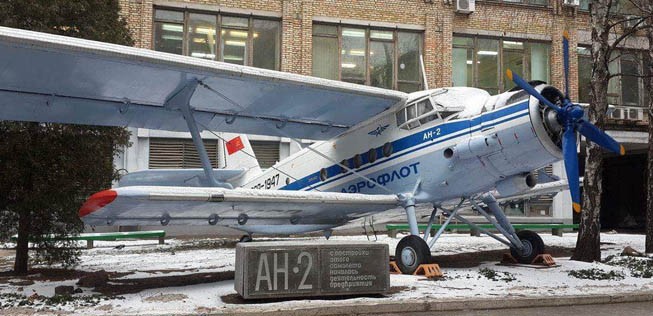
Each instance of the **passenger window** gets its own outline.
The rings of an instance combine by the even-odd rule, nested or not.
[[[327,171],[325,168],[322,168],[320,171],[320,178],[323,182],[324,181],[326,180],[328,176]]]
[[[393,148],[392,143],[388,142],[383,145],[383,154],[386,158],[387,157],[391,156],[393,152]]]
[[[349,160],[346,159],[342,160],[340,164],[341,164],[341,171],[342,173],[346,173],[348,171],[346,167],[345,169],[345,166],[349,167],[348,161]]]
[[[355,168],[357,168],[361,167],[362,163],[362,156],[360,154],[356,154],[353,158],[354,169]]]
[[[374,163],[377,159],[377,152],[375,148],[373,148],[369,150],[368,155],[368,160],[370,163]]]

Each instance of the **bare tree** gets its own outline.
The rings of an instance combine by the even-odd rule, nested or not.
[[[647,25],[643,16],[649,16],[643,6],[652,0],[626,0],[618,2],[622,4],[628,2],[632,11],[637,11],[636,15],[624,15],[617,11],[617,0],[592,0],[590,4],[591,46],[592,68],[590,87],[590,104],[588,110],[588,115],[590,122],[603,129],[605,125],[606,113],[608,109],[608,83],[611,78],[627,74],[619,73],[610,73],[609,65],[613,59],[620,57],[617,53],[627,39],[644,29]],[[585,171],[583,186],[584,194],[580,225],[576,249],[571,259],[588,262],[601,260],[600,247],[600,214],[602,189],[603,153],[601,147],[594,143],[588,141],[586,150]]]

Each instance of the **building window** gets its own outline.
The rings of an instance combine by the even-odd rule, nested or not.
[[[280,24],[278,20],[250,17],[243,17],[195,12],[155,9],[154,20],[154,49],[160,51],[237,64],[269,69],[278,70],[280,65]]]
[[[516,3],[530,5],[543,6],[547,6],[548,4],[548,0],[503,0],[501,1],[505,3]],[[490,1],[494,2],[498,1],[500,1],[502,0],[487,0]]]
[[[373,29],[361,27],[321,24],[313,24],[313,60],[312,75],[318,77],[368,85],[407,92],[418,91],[422,89],[420,66],[420,56],[422,49],[422,33],[397,30]]]
[[[608,67],[610,74],[621,74],[623,75],[611,78],[608,84],[608,103],[613,105],[630,106],[645,106],[645,102],[646,94],[644,90],[643,80],[640,76],[642,75],[642,56],[641,52],[633,51],[618,51],[614,53],[617,56],[612,57]],[[589,103],[590,99],[590,86],[592,67],[592,61],[589,47],[578,47],[577,52],[579,65],[578,70],[579,101],[582,103]]]
[[[528,80],[540,80],[548,82],[550,75],[550,44],[544,43],[520,40],[474,37],[454,36],[453,40],[452,59],[453,64],[452,79],[454,86],[464,86],[477,87],[485,90],[492,94],[509,90],[515,85],[504,75],[507,68],[511,69]]]

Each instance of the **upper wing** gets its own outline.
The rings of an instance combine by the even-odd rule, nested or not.
[[[140,186],[142,187],[123,187],[99,192],[90,197],[80,210],[80,216],[85,223],[91,225],[154,225],[169,220],[169,224],[190,225],[203,225],[214,224],[238,228],[240,218],[246,218],[246,225],[315,225],[319,224],[337,226],[356,218],[397,207],[399,203],[396,195],[371,195],[344,193],[241,189]],[[218,221],[210,223],[211,219]]]
[[[12,120],[119,126],[129,126],[176,131],[187,131],[186,123],[178,111],[165,108],[166,101],[189,82],[197,79],[201,82],[192,97],[190,104],[196,110],[195,117],[201,128],[225,132],[246,133],[320,140],[328,139],[406,99],[405,93],[342,82],[236,65],[130,47],[22,30],[0,27],[0,120]]]

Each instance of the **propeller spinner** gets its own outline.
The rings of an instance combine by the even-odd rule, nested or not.
[[[563,130],[562,147],[564,163],[571,195],[573,208],[576,213],[581,211],[581,202],[579,180],[578,160],[576,138],[576,132],[578,132],[589,140],[617,154],[624,155],[625,151],[624,147],[604,132],[591,123],[583,120],[584,111],[580,105],[572,103],[569,97],[569,34],[565,31],[563,35],[563,54],[565,82],[565,95],[562,101],[562,106],[560,107],[548,100],[522,78],[515,74],[509,69],[506,71],[508,78],[514,82],[518,87],[524,90],[537,99],[543,104],[555,111],[557,120],[562,126]]]

